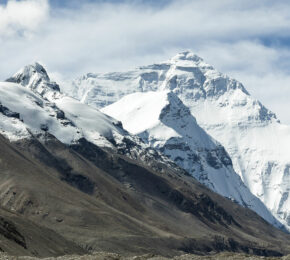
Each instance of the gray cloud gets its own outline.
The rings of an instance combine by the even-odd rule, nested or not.
[[[19,2],[10,1],[11,5],[24,4],[38,6],[33,10],[38,10],[37,15],[33,11],[27,22],[7,16],[5,21],[0,19],[0,78],[4,79],[21,67],[36,60],[42,62],[58,78],[71,78],[87,72],[99,72],[118,70],[125,70],[136,66],[161,61],[169,58],[179,51],[186,49],[191,49],[221,71],[240,80],[251,93],[276,113],[283,122],[290,123],[289,107],[290,85],[289,61],[290,51],[286,43],[280,44],[279,39],[290,39],[290,4],[286,1],[271,1],[245,0],[241,1],[227,0],[199,0],[191,1],[187,0],[169,1],[161,6],[142,4],[142,1],[125,1],[112,3],[95,1],[83,2],[77,9],[51,6],[49,10],[46,0],[27,0]],[[0,7],[0,18],[5,7]]]

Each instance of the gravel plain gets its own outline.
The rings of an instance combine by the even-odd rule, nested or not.
[[[97,252],[90,255],[84,255],[80,256],[76,255],[68,255],[56,257],[40,258],[25,256],[14,256],[8,255],[4,253],[0,254],[0,260],[40,260],[38,259],[47,260],[166,260],[170,259],[179,260],[223,260],[227,259],[234,260],[263,260],[261,259],[270,260],[290,260],[290,255],[281,257],[271,257],[257,256],[242,254],[234,254],[229,252],[225,252],[217,254],[205,256],[194,255],[190,254],[186,254],[170,258],[149,254],[139,256],[125,257],[118,254],[112,253],[101,252]]]

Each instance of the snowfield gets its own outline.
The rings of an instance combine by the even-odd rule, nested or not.
[[[57,119],[57,108],[51,103],[46,101],[39,96],[35,94],[30,90],[23,87],[17,84],[12,83],[0,82],[0,101],[2,105],[10,110],[19,114],[19,119],[13,117],[9,117],[0,123],[4,126],[3,130],[4,130],[3,134],[7,136],[10,140],[15,140],[29,137],[30,133],[37,134],[43,131],[47,131],[66,144],[71,143],[80,138],[80,134],[78,134],[78,130],[74,127],[70,125],[65,125],[65,121]]]

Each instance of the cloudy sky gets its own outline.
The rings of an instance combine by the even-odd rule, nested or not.
[[[241,81],[252,94],[278,115],[282,122],[290,125],[290,1],[284,0],[184,0],[75,0],[0,0],[0,80],[5,79],[24,65],[37,61],[41,62],[55,78],[62,80],[76,77],[87,72],[123,71],[141,65],[166,60],[180,51],[191,49],[193,51],[219,70]]]

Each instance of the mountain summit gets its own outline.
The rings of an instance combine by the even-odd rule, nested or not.
[[[192,52],[188,50],[186,51],[184,51],[179,53],[175,56],[171,58],[171,60],[172,62],[183,61],[201,62],[205,62],[204,61],[203,59]]]
[[[280,221],[290,228],[290,202],[289,189],[290,185],[289,172],[290,160],[288,154],[290,154],[290,127],[280,123],[275,114],[248,93],[244,86],[239,82],[219,72],[191,52],[186,51],[178,54],[170,60],[156,64],[144,66],[125,72],[116,72],[101,74],[90,73],[73,81],[70,94],[85,103],[98,108],[102,108],[116,102],[126,95],[136,92],[162,91],[167,90],[175,93],[196,119],[199,125],[225,148],[232,160],[234,169],[240,176],[243,181],[253,194],[257,196]]]
[[[28,65],[24,67],[16,73],[13,76],[6,80],[8,82],[16,83],[20,84],[25,87],[29,88],[39,94],[44,95],[46,92],[51,91],[60,91],[59,86],[59,85],[54,82],[51,81],[44,67],[40,64],[36,62],[34,64]]]

